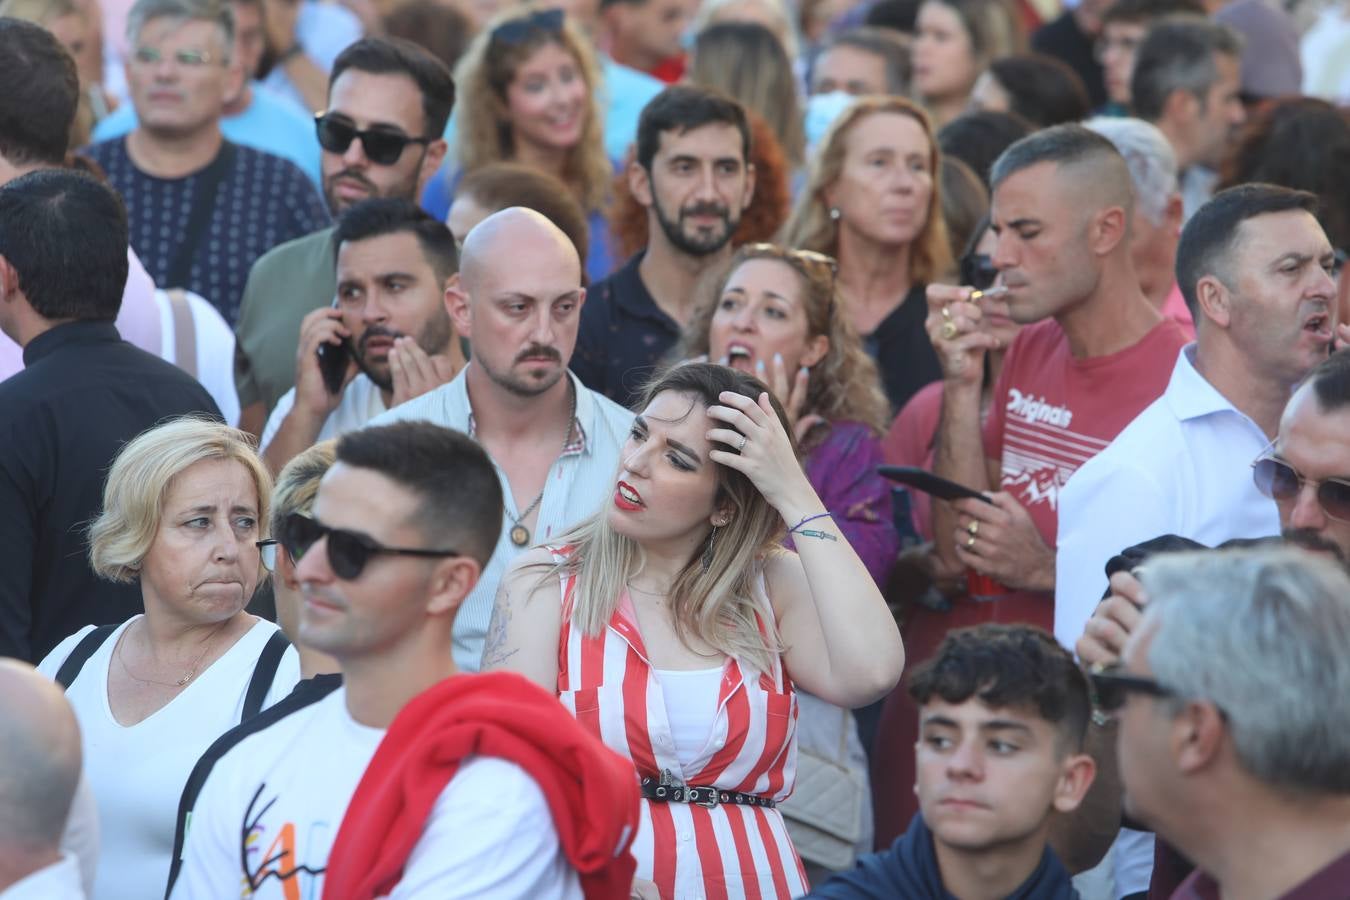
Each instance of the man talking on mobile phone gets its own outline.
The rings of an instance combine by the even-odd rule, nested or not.
[[[335,232],[337,289],[334,305],[310,312],[303,320],[297,354],[295,387],[281,397],[268,420],[261,439],[264,457],[274,472],[313,444],[358,429],[383,412],[450,381],[466,363],[447,308],[446,291],[458,270],[458,255],[450,229],[407,200],[381,197],[359,203],[343,213]]]

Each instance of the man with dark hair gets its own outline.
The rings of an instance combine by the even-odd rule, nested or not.
[[[32,23],[12,18],[0,18],[0,83],[6,86],[0,93],[0,186],[31,171],[63,168],[69,134],[79,100],[79,82],[75,63],[51,31]],[[125,249],[130,269],[116,323],[120,335],[128,342],[160,356],[163,342],[153,283],[129,247]],[[22,348],[0,332],[0,382],[23,368]]]
[[[219,127],[226,140],[286,159],[298,166],[316,185],[320,183],[319,150],[311,117],[300,107],[263,88],[257,78],[264,50],[264,19],[263,0],[228,0],[234,21],[234,55],[245,79],[239,91],[225,101]],[[121,137],[137,128],[138,122],[134,104],[126,103],[99,121],[93,130],[93,141],[98,142]]]
[[[916,780],[919,809],[906,832],[887,851],[862,858],[853,871],[833,877],[809,895],[827,900],[860,900],[883,897],[910,900],[987,897],[1015,900],[1066,900],[1077,897],[1068,874],[1048,845],[1052,817],[1076,810],[1094,779],[1095,765],[1082,749],[1090,708],[1086,679],[1070,655],[1042,630],[1024,625],[988,625],[952,631],[932,656],[909,675],[909,694],[919,709]]]
[[[685,56],[682,41],[696,7],[687,0],[600,0],[600,15],[606,34],[602,43],[616,62],[652,75],[669,84],[677,83],[684,74]]]
[[[339,217],[348,207],[371,197],[392,197],[414,202],[445,156],[447,146],[442,136],[454,102],[454,82],[444,64],[416,45],[396,39],[366,38],[347,47],[335,62],[330,79],[328,109],[315,121],[322,152],[323,191],[330,213]],[[241,407],[240,428],[259,435],[279,398],[297,383],[296,354],[304,318],[314,310],[333,304],[336,289],[334,228],[326,228],[280,246],[260,258],[248,275],[236,330],[235,378]]]
[[[810,80],[810,94],[815,95],[841,91],[854,96],[877,94],[909,95],[912,69],[910,47],[903,36],[888,28],[860,26],[835,33],[823,41],[811,65]]]
[[[1218,172],[1246,119],[1240,91],[1240,66],[1243,50],[1242,39],[1231,28],[1199,16],[1178,15],[1160,21],[1151,28],[1136,52],[1130,87],[1134,114],[1158,127],[1173,146],[1181,176],[1183,200],[1187,219],[1211,196]]]
[[[1174,321],[1164,319],[1143,294],[1133,264],[1128,233],[1135,202],[1127,163],[1107,139],[1081,126],[1065,124],[1039,132],[1012,145],[992,166],[992,228],[999,239],[992,260],[1009,290],[1003,299],[973,303],[970,288],[930,285],[928,330],[944,366],[945,390],[935,467],[938,474],[980,490],[1001,488],[988,503],[973,500],[934,506],[934,531],[939,553],[956,569],[969,568],[1002,584],[998,602],[979,605],[1006,620],[1010,617],[1048,626],[1053,622],[1054,551],[1060,490],[1075,470],[1109,443],[1134,417],[1161,394],[1185,337]],[[982,434],[980,399],[984,352],[995,347],[981,320],[1004,309],[1011,319],[1028,325],[1009,348]]]
[[[256,898],[382,896],[580,898],[583,879],[598,878],[630,887],[634,865],[627,851],[637,826],[637,785],[629,766],[585,732],[551,695],[513,674],[459,675],[451,650],[454,620],[493,552],[502,519],[502,497],[495,468],[483,449],[469,436],[425,422],[399,422],[342,436],[308,515],[292,514],[279,532],[305,599],[299,626],[299,642],[329,654],[341,664],[343,684],[292,698],[223,737],[193,773],[180,807],[178,847],[168,893],[176,900],[220,897],[222,885]]]
[[[381,413],[449,381],[464,366],[464,357],[449,318],[446,292],[458,270],[458,254],[449,229],[408,200],[390,197],[367,200],[345,210],[336,229],[336,306],[316,309],[305,317],[296,354],[297,385],[280,398],[269,419],[260,442],[264,457],[273,471],[316,442],[357,430]]]
[[[1137,51],[1153,23],[1168,16],[1178,14],[1205,15],[1205,10],[1199,0],[1116,0],[1106,11],[1103,17],[1101,34],[1096,45],[1097,56],[1102,66],[1108,101],[1104,113],[1125,116],[1131,108],[1130,84]]]
[[[127,204],[132,244],[159,287],[188,289],[209,301],[231,326],[236,321],[249,265],[272,247],[326,224],[328,219],[313,185],[292,162],[225,140],[219,125],[226,101],[240,91],[244,79],[234,56],[233,16],[223,0],[137,0],[128,20],[128,34],[134,48],[126,67],[131,99],[137,110],[139,126],[124,137],[95,144],[88,151]]]
[[[0,187],[0,330],[24,348],[25,369],[0,384],[0,554],[0,655],[35,661],[84,625],[123,621],[141,610],[140,587],[100,582],[87,564],[83,528],[101,508],[103,477],[123,443],[167,417],[189,414],[220,415],[208,393],[185,372],[120,340],[114,324],[127,274],[127,219],[122,203],[110,189],[84,174],[55,170],[30,173]]]
[[[1220,192],[1185,225],[1177,253],[1178,282],[1195,316],[1198,340],[1180,353],[1165,393],[1122,431],[1112,444],[1077,470],[1060,495],[1054,632],[1066,646],[1073,646],[1107,587],[1106,564],[1123,549],[1167,534],[1214,546],[1230,540],[1272,536],[1280,533],[1280,510],[1250,477],[1251,462],[1269,447],[1294,388],[1329,352],[1334,317],[1335,284],[1330,275],[1334,253],[1314,215],[1316,201],[1313,195],[1268,185],[1246,185]],[[1117,886],[1124,897],[1147,889],[1152,849],[1149,838],[1127,830],[1113,851]]]
[[[753,197],[755,174],[750,158],[750,132],[744,109],[729,97],[705,88],[683,85],[667,88],[644,108],[639,125],[635,158],[626,172],[632,196],[648,210],[648,245],[607,278],[593,285],[588,294],[572,368],[587,386],[626,406],[631,404],[656,365],[678,339],[698,300],[696,288],[705,274],[728,262],[731,238]]]

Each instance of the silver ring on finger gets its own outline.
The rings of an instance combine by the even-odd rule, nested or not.
[[[748,437],[742,434],[737,450],[739,452],[743,452],[746,446],[748,441]]]

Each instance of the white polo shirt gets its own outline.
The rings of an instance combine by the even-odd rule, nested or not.
[[[576,419],[581,439],[568,447],[556,460],[549,471],[530,545],[544,544],[594,514],[612,494],[617,474],[620,449],[627,438],[636,415],[605,397],[588,389],[568,370],[576,395]],[[529,547],[516,547],[509,535],[514,519],[521,515],[505,473],[494,461],[508,515],[503,517],[503,527],[493,554],[479,581],[458,612],[453,627],[455,663],[463,671],[478,672],[496,590],[509,565]],[[473,419],[466,384],[471,361],[451,382],[407,402],[372,420],[369,425],[381,425],[400,420],[425,420],[474,436]]]
[[[1105,450],[1079,468],[1061,492],[1056,566],[1055,637],[1071,651],[1107,588],[1106,561],[1126,548],[1165,534],[1175,534],[1211,547],[1236,538],[1259,538],[1281,533],[1277,506],[1256,489],[1249,464],[1270,444],[1266,435],[1250,418],[1236,409],[1194,366],[1195,342],[1182,349],[1165,393],[1135,418]],[[1124,828],[1114,847],[1115,898],[1148,890],[1154,844],[1150,836]]]

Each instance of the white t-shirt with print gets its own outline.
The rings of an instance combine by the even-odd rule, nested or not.
[[[182,866],[170,900],[283,900],[321,896],[328,856],[352,796],[385,731],[356,723],[347,710],[345,690],[340,688],[319,701],[298,710],[239,742],[214,765],[194,806],[187,830]],[[561,852],[551,814],[538,784],[515,764],[495,758],[479,757],[466,761],[440,795],[391,899],[526,898],[541,900],[581,900],[579,878]]]
[[[81,730],[85,776],[97,802],[101,846],[93,896],[100,900],[142,900],[162,895],[169,873],[179,801],[188,776],[200,757],[219,736],[240,722],[245,696],[260,653],[278,626],[262,619],[161,709],[131,727],[118,724],[108,703],[108,675],[118,641],[137,615],[116,629],[85,663],[67,691]],[[287,696],[300,679],[299,659],[294,647],[286,649],[264,702],[264,709]],[[95,626],[87,626],[60,643],[39,665],[39,671],[53,678],[77,644]]]

